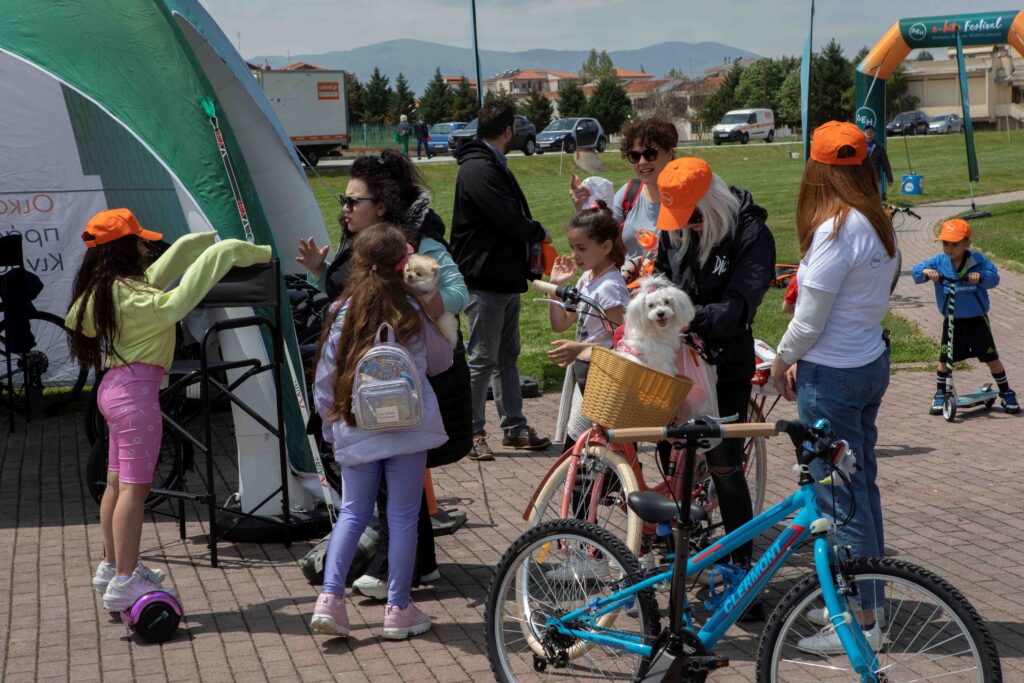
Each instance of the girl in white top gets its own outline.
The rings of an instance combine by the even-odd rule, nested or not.
[[[597,302],[605,311],[607,322],[585,304],[581,304],[579,313],[571,313],[558,306],[549,306],[549,318],[553,332],[563,332],[576,322],[576,340],[558,339],[552,342],[553,349],[548,352],[549,357],[562,368],[572,363],[579,390],[584,391],[592,347],[598,345],[611,348],[613,327],[622,324],[626,307],[629,302],[629,292],[620,271],[625,255],[618,222],[603,201],[597,201],[589,208],[581,210],[570,222],[567,233],[572,255],[556,257],[550,277],[552,284],[562,285],[568,282],[579,268],[585,271],[576,284],[581,293]]]

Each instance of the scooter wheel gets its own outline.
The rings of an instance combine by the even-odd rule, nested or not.
[[[955,397],[947,396],[943,403],[942,413],[945,420],[951,422],[954,420],[957,412],[957,402]]]
[[[172,638],[176,632],[180,623],[182,612],[180,605],[171,595],[161,592],[154,592],[141,597],[130,609],[121,614],[125,624],[143,640],[152,643],[162,643]]]

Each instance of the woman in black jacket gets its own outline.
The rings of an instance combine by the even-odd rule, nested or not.
[[[299,262],[310,271],[309,280],[322,288],[333,300],[342,292],[349,273],[349,263],[354,233],[379,222],[388,222],[404,227],[409,243],[420,253],[433,257],[441,266],[440,295],[429,303],[452,313],[460,313],[468,302],[468,292],[462,277],[450,256],[443,221],[430,207],[430,196],[421,186],[420,179],[408,157],[388,149],[381,155],[360,157],[352,164],[341,216],[342,234],[336,255],[330,263],[326,263],[327,246],[320,248],[311,240],[301,240]],[[449,441],[428,453],[427,467],[432,468],[456,462],[472,450],[471,408],[465,398],[469,393],[469,371],[461,338],[454,352],[453,365],[448,371],[429,379],[437,397]],[[387,594],[387,555],[386,492],[383,482],[377,500],[382,533],[376,554],[365,574],[355,582],[354,589],[369,597],[385,598]],[[414,584],[429,582],[438,578],[432,525],[424,493],[417,529],[418,540]]]
[[[672,161],[658,178],[663,203],[657,223],[661,233],[655,269],[666,275],[692,298],[697,314],[688,329],[703,341],[709,360],[717,370],[717,394],[720,417],[738,414],[742,422],[746,417],[754,366],[752,320],[774,274],[775,242],[765,223],[767,212],[756,204],[748,191],[727,185],[703,160],[688,157]],[[727,439],[706,455],[719,499],[726,533],[752,519],[751,499],[743,469],[743,440]],[[753,547],[749,542],[732,553],[733,564],[749,566]]]

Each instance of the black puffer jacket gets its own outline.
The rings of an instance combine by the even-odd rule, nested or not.
[[[661,234],[655,269],[665,274],[691,297],[696,307],[696,316],[690,326],[706,345],[718,370],[719,381],[731,379],[748,383],[754,371],[751,325],[757,308],[771,283],[776,256],[774,238],[765,223],[767,211],[755,203],[750,193],[742,188],[732,187],[732,191],[741,203],[736,229],[713,249],[703,267],[699,265],[698,252],[700,244],[698,233],[694,233],[684,255],[673,254],[668,231]]]
[[[484,141],[472,140],[463,144],[457,153],[459,168],[455,194],[451,236],[452,254],[469,288],[502,293],[521,293],[527,290],[529,279],[535,279],[529,268],[529,244],[543,241],[546,234],[540,223],[532,219],[524,194],[511,172],[499,161],[490,147]]]

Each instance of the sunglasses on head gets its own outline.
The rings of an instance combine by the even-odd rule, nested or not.
[[[358,197],[343,195],[339,195],[339,201],[343,206],[351,211],[354,211],[358,203],[362,201],[376,201],[376,198],[368,197]]]
[[[640,162],[641,158],[649,162],[653,162],[658,156],[660,152],[657,148],[649,147],[641,151],[630,150],[623,153],[624,156],[630,163],[635,164]]]

